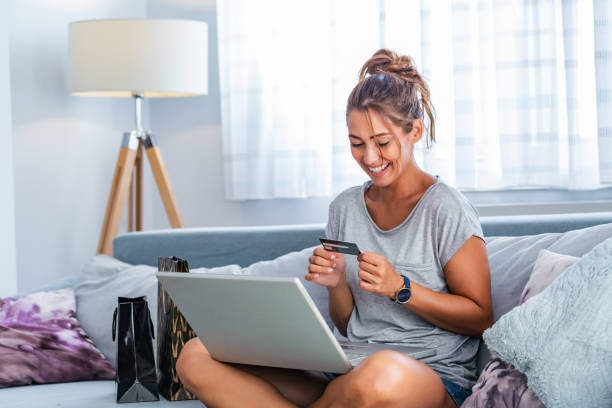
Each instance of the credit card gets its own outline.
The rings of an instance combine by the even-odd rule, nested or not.
[[[319,238],[324,248],[329,251],[343,253],[343,254],[358,255],[360,254],[360,250],[355,243],[340,241],[332,240],[324,238]]]

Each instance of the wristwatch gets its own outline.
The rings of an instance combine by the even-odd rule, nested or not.
[[[402,277],[404,282],[402,287],[398,290],[396,294],[395,299],[391,298],[390,300],[396,303],[404,304],[408,302],[411,296],[411,294],[410,279],[402,274]]]

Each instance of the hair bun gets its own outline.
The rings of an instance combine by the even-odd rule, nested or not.
[[[381,73],[389,74],[401,77],[404,79],[408,79],[418,74],[413,60],[408,56],[399,56],[394,52],[388,49],[383,48],[375,52],[374,54],[363,66],[360,73],[360,79],[364,79],[366,75],[375,75]]]

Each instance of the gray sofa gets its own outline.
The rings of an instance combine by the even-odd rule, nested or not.
[[[120,235],[114,240],[114,257],[131,264],[156,265],[157,257],[175,255],[189,260],[191,268],[223,266],[229,264],[238,264],[245,267],[257,261],[273,259],[284,254],[317,245],[319,237],[324,236],[324,225],[295,225],[291,226],[203,228],[138,232]],[[561,215],[502,217],[483,217],[481,221],[487,241],[492,272],[492,292],[496,319],[515,305],[515,298],[524,286],[538,251],[543,248],[580,257],[597,243],[612,235],[612,212],[604,213]],[[87,382],[22,386],[0,390],[0,407],[116,407],[114,381]],[[197,401],[170,402],[162,400],[158,402],[140,403],[141,407],[188,407],[203,406]],[[484,347],[479,356],[479,369],[488,360]],[[306,271],[291,271],[296,275],[303,275]],[[321,310],[324,315],[328,312]]]

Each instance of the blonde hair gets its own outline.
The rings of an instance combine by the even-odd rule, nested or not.
[[[412,59],[408,56],[399,56],[394,52],[387,49],[380,49],[369,59],[365,62],[360,72],[359,81],[349,96],[346,111],[347,120],[350,112],[355,109],[366,113],[370,121],[368,112],[370,108],[408,133],[412,130],[414,119],[423,119],[425,127],[427,146],[435,141],[434,109],[430,99],[430,91],[424,80],[418,72]],[[424,118],[424,113],[427,117],[427,124]]]

